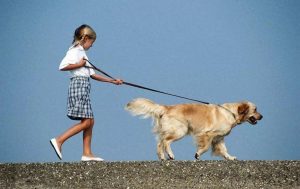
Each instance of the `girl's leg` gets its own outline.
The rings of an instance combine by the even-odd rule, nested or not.
[[[64,142],[71,137],[79,133],[80,132],[89,128],[91,124],[90,125],[91,120],[90,122],[91,119],[82,119],[80,123],[77,124],[70,128],[62,134],[56,138],[57,144],[61,152],[61,147]]]
[[[92,132],[94,123],[94,119],[89,119],[89,124],[90,126],[84,130],[83,131],[83,156],[91,157],[95,157],[94,156],[91,149]]]

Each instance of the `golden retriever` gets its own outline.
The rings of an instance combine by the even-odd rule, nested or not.
[[[171,149],[170,144],[175,141],[180,139],[189,134],[193,136],[197,147],[197,151],[194,157],[197,159],[212,146],[212,151],[214,155],[220,156],[228,160],[234,160],[237,158],[228,154],[224,141],[224,137],[228,135],[235,126],[246,121],[255,126],[256,122],[264,117],[258,112],[255,104],[247,101],[236,103],[226,103],[222,105],[208,104],[181,104],[170,106],[156,104],[148,99],[138,98],[128,103],[125,109],[129,111],[134,115],[140,115],[145,118],[152,117],[154,122],[154,132],[158,135],[157,153],[159,160],[165,160],[165,152],[171,161],[174,159],[174,155]]]

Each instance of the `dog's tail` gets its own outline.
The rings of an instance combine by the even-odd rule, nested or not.
[[[144,118],[148,118],[150,117],[154,118],[154,119],[159,117],[164,114],[164,113],[166,110],[165,106],[157,104],[147,99],[141,98],[137,98],[128,103],[125,109],[130,112],[134,115],[141,116]]]

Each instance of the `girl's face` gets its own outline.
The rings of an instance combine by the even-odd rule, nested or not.
[[[88,50],[91,46],[92,48],[92,46],[95,41],[95,39],[86,38],[84,41],[84,44],[83,42],[82,47],[86,50]]]

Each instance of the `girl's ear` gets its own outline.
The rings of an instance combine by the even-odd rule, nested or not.
[[[84,34],[81,38],[80,43],[82,46],[86,41],[87,38],[89,38],[85,35]]]
[[[87,35],[83,35],[82,38],[82,40],[85,40],[89,37]]]

